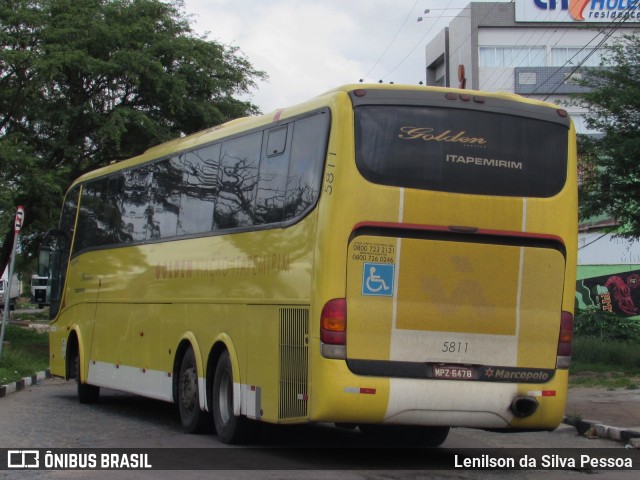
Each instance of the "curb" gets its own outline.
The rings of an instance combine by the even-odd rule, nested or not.
[[[45,370],[32,375],[29,377],[25,377],[15,382],[8,384],[4,385],[0,385],[0,398],[6,397],[7,395],[23,390],[28,386],[34,385],[43,380],[47,378],[51,378],[51,374],[49,369]]]
[[[627,442],[631,448],[640,448],[640,431],[604,425],[597,421],[585,420],[576,420],[566,416],[563,419],[563,423],[575,427],[578,434],[590,438],[602,438],[622,442]]]

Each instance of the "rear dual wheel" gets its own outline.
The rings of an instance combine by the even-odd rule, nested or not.
[[[249,420],[243,416],[235,416],[233,407],[234,401],[233,372],[230,357],[228,352],[224,351],[220,357],[216,366],[214,377],[212,392],[213,419],[216,431],[219,438],[223,443],[230,444],[238,444],[246,442],[249,438],[251,425]]]
[[[212,393],[213,422],[218,436],[223,443],[232,444],[244,443],[248,438],[250,429],[249,420],[243,416],[235,416],[234,411],[233,371],[229,354],[226,350],[219,358],[214,374]],[[194,351],[190,346],[182,359],[178,378],[177,397],[181,421],[183,429],[186,433],[200,433],[210,425],[210,417],[200,409],[199,398],[199,387],[197,367]]]

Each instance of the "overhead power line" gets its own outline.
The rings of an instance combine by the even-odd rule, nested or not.
[[[420,0],[416,0],[409,13],[404,21],[400,27],[383,52],[366,74],[363,77],[363,79],[369,76],[370,74],[376,67],[384,56],[386,55],[390,48],[397,38],[402,30],[403,30],[407,22],[412,15],[415,8],[417,4]]]
[[[386,78],[395,71],[408,59],[418,46],[422,44],[428,35],[434,27],[436,25],[437,21],[443,18],[445,12],[450,9],[453,0],[450,0],[449,4],[443,9],[443,13],[438,17],[435,20],[431,25],[427,31],[420,39],[403,59],[400,63],[399,63],[392,69],[380,78]]]
[[[563,83],[570,79],[583,64],[600,48],[604,45],[628,18],[622,16],[620,20],[616,22],[610,22],[610,24],[615,23],[614,27],[609,26],[607,32],[601,41],[573,68],[565,78]],[[557,91],[560,86],[560,83],[545,97],[545,101],[553,94]],[[577,55],[583,50],[586,46],[580,49],[574,56],[565,63],[565,66]]]

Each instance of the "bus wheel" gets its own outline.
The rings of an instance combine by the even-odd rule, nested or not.
[[[80,377],[80,365],[79,348],[75,348],[75,354],[72,363],[74,371],[70,378],[76,378],[78,399],[81,404],[90,404],[98,402],[99,398],[100,388],[96,386],[82,383]]]
[[[233,375],[231,362],[228,351],[224,351],[220,357],[215,370],[212,393],[213,407],[213,416],[215,428],[218,436],[223,443],[232,444],[238,444],[243,443],[247,440],[249,428],[248,419],[243,416],[235,416],[233,408]]]
[[[189,347],[182,360],[178,380],[178,399],[179,413],[184,433],[197,433],[205,429],[206,415],[201,410],[199,404],[199,398],[198,377],[195,356],[193,349]]]
[[[442,444],[446,439],[450,430],[449,427],[406,426],[396,425],[362,424],[358,426],[362,433],[374,439],[391,443],[395,445],[422,447],[436,447]]]

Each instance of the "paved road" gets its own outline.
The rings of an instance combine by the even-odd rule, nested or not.
[[[487,478],[537,478],[571,480],[585,477],[583,473],[567,471],[538,472],[534,471],[478,471],[442,470],[426,475],[424,469],[445,464],[455,454],[465,448],[534,448],[538,447],[594,449],[612,447],[620,450],[622,445],[606,440],[577,437],[573,428],[564,426],[552,433],[502,434],[465,429],[454,429],[443,447],[429,453],[411,452],[398,456],[398,450],[388,450],[389,445],[375,445],[375,458],[369,458],[371,444],[356,432],[341,430],[332,427],[268,428],[260,437],[259,447],[280,447],[272,450],[224,448],[215,435],[186,435],[182,433],[178,416],[173,405],[108,390],[102,392],[100,404],[80,405],[75,397],[75,384],[58,379],[50,379],[0,400],[0,448],[182,448],[191,453],[197,449],[208,449],[212,458],[224,459],[225,464],[236,467],[233,471],[188,471],[188,478],[289,478],[348,479]],[[102,478],[106,479],[131,478],[173,478],[185,476],[184,472],[170,471],[136,472],[94,471],[54,471],[26,472],[0,471],[0,478]],[[637,472],[606,472],[606,478],[636,478]],[[349,459],[343,447],[363,447]],[[386,469],[382,462],[385,455],[391,460],[391,469]],[[275,464],[292,470],[254,470],[262,468],[275,468]],[[383,465],[380,470],[367,470],[370,461],[374,465]],[[289,450],[291,446],[308,447],[301,452]],[[325,447],[342,447],[335,450],[319,450]],[[413,470],[401,470],[409,464]],[[309,467],[315,470],[301,472]]]

